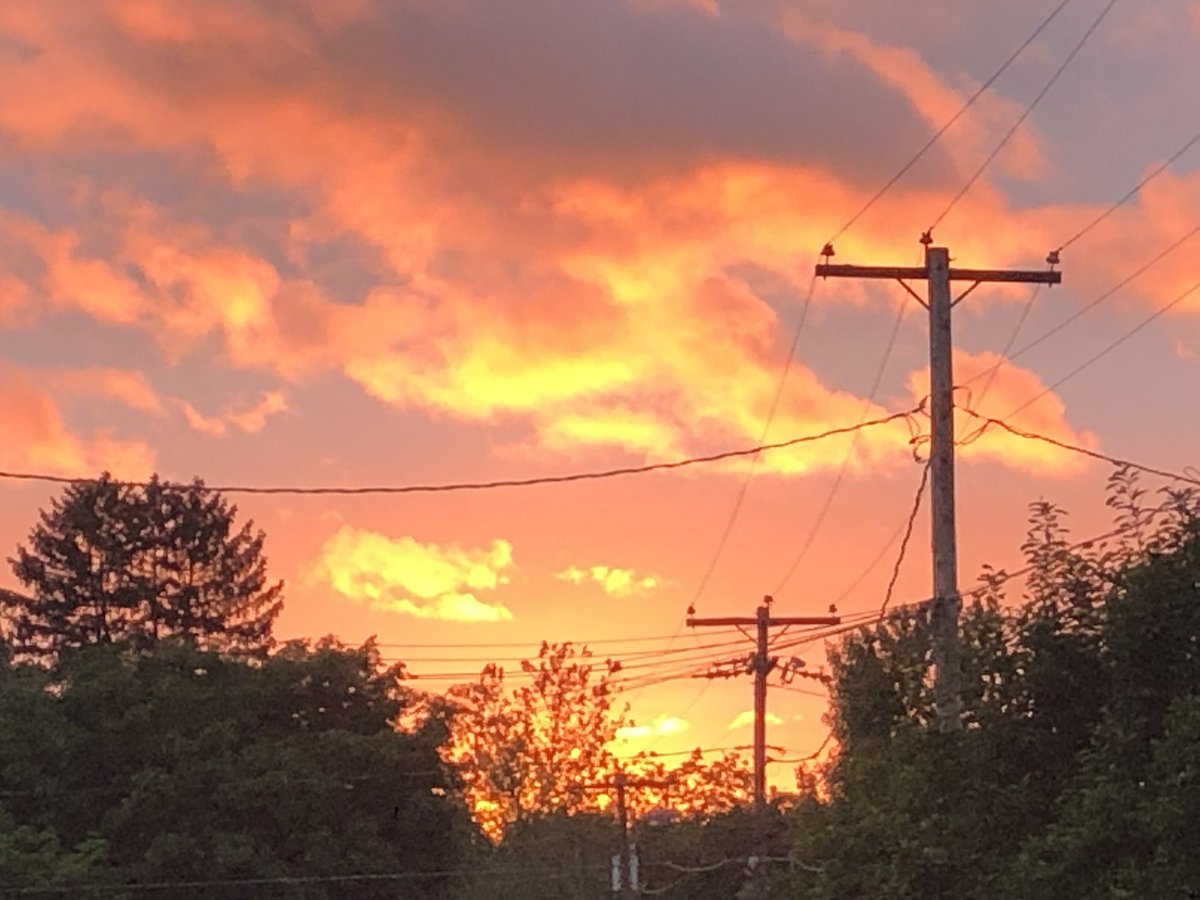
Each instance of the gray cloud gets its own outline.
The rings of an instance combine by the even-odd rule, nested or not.
[[[895,166],[893,148],[918,146],[929,132],[908,101],[847,55],[828,56],[753,21],[717,19],[685,6],[644,14],[606,0],[511,0],[473,4],[391,3],[383,19],[361,22],[336,34],[324,46],[326,62],[353,76],[373,102],[426,103],[457,114],[468,130],[484,136],[499,150],[528,152],[550,166],[637,164],[677,167],[716,156],[818,164],[836,168],[841,178],[877,180]]]

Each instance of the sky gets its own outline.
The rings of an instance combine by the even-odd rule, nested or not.
[[[995,149],[1107,6],[1102,0],[1069,0],[1002,76],[860,217],[866,204],[1060,4],[1046,0],[862,0],[209,0],[64,1],[0,7],[0,470],[53,476],[202,479],[214,486],[365,486],[519,479],[668,461],[821,433],[916,408],[928,390],[926,313],[894,282],[813,281],[812,265],[833,234],[837,263],[916,266],[926,227],[958,266],[1044,270],[1047,251],[1064,245],[1196,135],[1200,2],[1116,2],[1008,142]],[[484,659],[527,656],[544,639],[590,643],[599,657],[640,652],[643,673],[664,672],[680,650],[729,638],[682,629],[683,614],[749,616],[767,593],[781,616],[878,609],[920,476],[921,415],[748,458],[599,481],[450,494],[232,496],[266,534],[271,573],[287,583],[279,636],[374,637],[418,675],[475,671]],[[1196,464],[1200,291],[1187,297],[1077,374],[1072,372],[1197,282],[1200,145],[1062,251],[1059,288],[983,285],[955,308],[955,381],[980,413],[1011,419],[1013,425],[1086,448],[1178,471]],[[1104,463],[994,430],[959,451],[960,582],[968,589],[984,564],[1017,569],[1028,503],[1044,498],[1062,504],[1079,539],[1107,530]],[[748,744],[749,681],[681,678],[628,693],[639,728],[625,733],[621,752]],[[770,742],[793,756],[811,753],[824,737],[822,697],[774,690]],[[10,556],[59,488],[43,483],[0,480],[0,542]],[[929,528],[920,514],[896,586],[896,603],[930,595]],[[810,670],[823,663],[820,644],[803,649]]]

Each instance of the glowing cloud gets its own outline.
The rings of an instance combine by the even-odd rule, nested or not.
[[[137,479],[147,477],[154,469],[154,452],[142,442],[120,440],[102,430],[83,437],[72,431],[53,395],[34,381],[30,374],[12,366],[0,365],[0,419],[5,425],[5,434],[0,443],[0,463],[5,469],[32,470],[70,476],[89,476],[108,471],[121,478]]]
[[[738,713],[730,723],[728,727],[728,731],[734,731],[754,723],[755,713],[751,710]],[[775,714],[768,712],[765,717],[765,721],[770,725],[782,725],[784,720]]]
[[[655,575],[642,575],[631,569],[596,565],[585,569],[576,566],[572,566],[556,574],[554,578],[577,585],[588,583],[597,583],[608,595],[616,597],[625,597],[648,594],[664,584],[664,580]]]
[[[648,738],[682,733],[690,729],[690,723],[682,718],[666,714],[662,714],[655,718],[651,724],[625,726],[617,730],[617,739],[621,741],[634,741]]]
[[[58,369],[47,375],[48,384],[56,391],[66,396],[100,397],[116,401],[137,411],[155,413],[162,409],[162,401],[142,372],[109,368]]]
[[[261,431],[270,416],[290,410],[285,394],[280,391],[266,391],[258,402],[252,405],[233,405],[214,416],[207,416],[196,409],[192,404],[181,400],[177,402],[189,427],[196,431],[214,436],[226,435],[230,425],[247,434]]]
[[[513,566],[512,547],[507,541],[496,539],[490,548],[475,550],[420,542],[409,536],[395,538],[345,525],[325,541],[317,559],[307,570],[310,583],[325,584],[343,597],[365,604],[372,609],[417,617],[466,622],[495,622],[513,618],[511,612],[502,604],[480,600],[475,593],[494,589],[508,582],[507,570]]]

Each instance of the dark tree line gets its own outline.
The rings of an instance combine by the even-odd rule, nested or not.
[[[836,680],[831,722],[841,749],[823,773],[823,791],[814,791],[799,805],[794,822],[796,856],[816,864],[785,895],[800,898],[970,897],[991,900],[1166,898],[1200,896],[1200,861],[1194,852],[1200,811],[1200,527],[1193,495],[1167,491],[1154,506],[1129,474],[1116,473],[1108,498],[1122,533],[1106,544],[1072,550],[1061,510],[1045,503],[1034,504],[1025,555],[1032,568],[1023,600],[1014,608],[1003,602],[1004,573],[990,573],[992,588],[966,609],[962,628],[966,726],[960,735],[940,735],[933,723],[927,609],[900,613],[842,643],[832,657]]]
[[[13,562],[30,595],[7,593],[0,610],[11,644],[0,644],[0,897],[62,885],[56,896],[88,896],[87,887],[170,883],[169,897],[438,898],[497,900],[610,897],[609,868],[621,841],[610,810],[583,798],[573,786],[608,767],[605,743],[624,714],[610,690],[611,667],[568,645],[548,645],[522,668],[533,684],[509,688],[495,665],[446,699],[418,695],[404,684],[402,667],[385,668],[372,644],[350,649],[331,641],[271,645],[280,587],[267,582],[261,534],[233,524],[235,510],[199,485],[132,488],[107,480],[70,488],[44,516]],[[698,787],[682,815],[634,824],[644,889],[667,900],[869,900],[906,897],[1007,900],[1200,897],[1196,822],[1200,821],[1200,522],[1196,497],[1177,491],[1151,499],[1128,473],[1116,473],[1108,497],[1120,532],[1105,545],[1073,548],[1062,511],[1044,502],[1032,507],[1023,597],[1008,597],[1005,572],[985,572],[988,587],[965,608],[962,624],[964,729],[939,734],[932,710],[928,609],[904,609],[830,647],[833,683],[829,721],[838,750],[826,764],[798,772],[801,789],[760,816],[740,803],[745,772],[735,759],[685,769]],[[644,760],[645,774],[669,778],[661,763]]]

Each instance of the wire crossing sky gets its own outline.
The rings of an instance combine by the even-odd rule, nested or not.
[[[885,600],[929,597],[928,526],[918,485],[927,429],[928,331],[891,285],[814,280],[812,263],[830,243],[837,262],[910,265],[930,220],[957,268],[1032,269],[1056,247],[1063,284],[1037,293],[989,284],[954,310],[961,571],[1018,563],[1029,501],[1045,496],[1066,508],[1079,535],[1112,530],[1103,490],[1113,465],[1136,463],[1147,488],[1193,485],[1200,426],[1191,410],[1200,366],[1200,293],[1194,256],[1200,177],[1194,86],[1200,82],[1200,5],[1194,0],[931,0],[927,3],[694,0],[271,3],[267,0],[210,0],[197,9],[171,0],[132,3],[6,4],[0,12],[0,444],[0,528],[11,556],[55,499],[108,473],[118,487],[199,478],[238,502],[238,521],[263,530],[270,577],[286,582],[279,638],[375,639],[430,687],[563,635],[613,653],[643,734],[626,751],[742,745],[746,685],[691,677],[726,650],[681,637],[681,613],[690,606],[747,615],[772,591],[781,615],[823,614],[832,604],[853,628],[874,620]],[[797,757],[822,743],[822,697],[781,691],[773,737]],[[829,633],[804,646],[815,668]],[[0,589],[27,590],[5,565]]]

